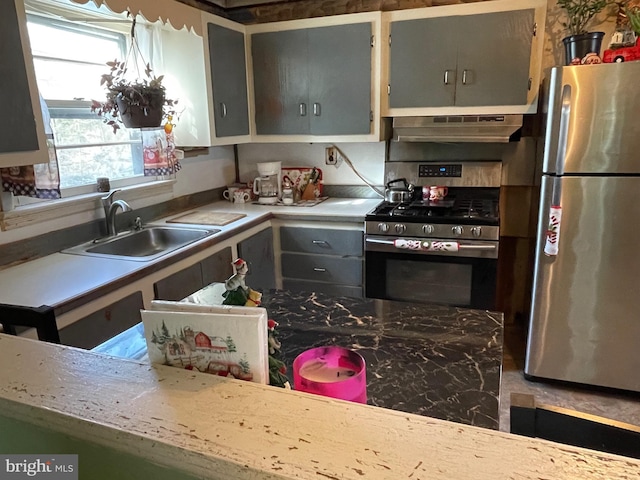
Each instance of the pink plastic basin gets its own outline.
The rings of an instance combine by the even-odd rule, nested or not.
[[[358,352],[341,347],[330,346],[326,347],[319,347],[307,350],[296,357],[293,364],[294,389],[314,394],[366,404],[367,400],[366,387],[366,366],[364,358]]]

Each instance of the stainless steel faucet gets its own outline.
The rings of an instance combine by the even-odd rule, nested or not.
[[[119,207],[125,212],[132,211],[131,206],[125,201],[120,199],[113,201],[113,195],[121,190],[118,189],[111,191],[107,196],[100,198],[105,212],[105,217],[108,236],[115,236],[117,233],[115,220],[116,212]]]

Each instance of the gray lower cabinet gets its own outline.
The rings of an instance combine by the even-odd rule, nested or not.
[[[363,297],[363,271],[364,267],[363,250],[363,232],[359,230],[345,230],[320,228],[280,227],[280,233],[283,288],[296,291],[315,291],[333,295]]]
[[[138,291],[69,325],[59,330],[61,344],[87,349],[91,349],[142,321],[141,320],[140,310],[144,308],[142,293]]]
[[[420,107],[515,105],[525,105],[530,87],[530,67],[531,51],[534,35],[535,9],[520,10],[461,16],[438,17],[396,21],[392,22],[390,28],[391,42],[389,71],[389,104],[391,108]]]
[[[233,275],[231,247],[227,247],[205,259],[200,262],[175,273],[159,281],[154,284],[155,299],[174,301],[181,300],[205,286],[213,282],[221,282]]]
[[[249,270],[246,279],[246,285],[255,290],[263,291],[275,288],[275,268],[274,255],[273,232],[272,228],[267,228],[238,243],[237,247],[238,251],[238,256],[247,262]]]
[[[245,58],[245,45],[244,34],[240,31],[229,29],[213,23],[207,23],[207,29],[212,86],[216,137],[236,136],[249,134],[248,100],[247,90],[247,78]]]
[[[371,130],[371,82],[372,50],[371,43],[372,23],[357,23],[353,24],[271,32],[256,33],[251,36],[254,83],[256,131],[258,135],[283,134],[338,135],[355,134],[369,134]]]

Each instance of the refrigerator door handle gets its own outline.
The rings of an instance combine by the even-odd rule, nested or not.
[[[561,112],[558,136],[558,145],[556,161],[556,170],[557,174],[563,174],[564,172],[565,162],[569,135],[569,131],[572,109],[572,86],[566,83],[563,87],[562,95]]]

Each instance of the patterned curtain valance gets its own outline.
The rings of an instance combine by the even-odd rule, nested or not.
[[[178,30],[185,28],[192,31],[202,37],[201,13],[200,10],[194,8],[173,0],[71,0],[72,2],[80,4],[85,4],[91,1],[98,6],[104,5],[114,12],[121,13],[128,10],[132,13],[142,15],[147,21],[152,22],[160,20],[164,23],[168,23],[174,28]]]

